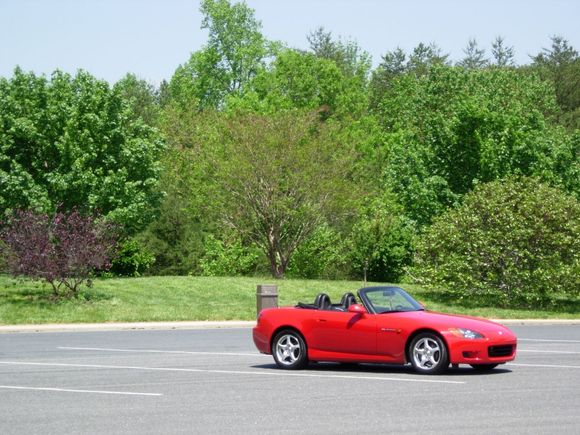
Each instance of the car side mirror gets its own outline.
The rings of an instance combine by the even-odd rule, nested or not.
[[[353,304],[348,307],[348,312],[362,314],[367,313],[366,309],[361,305],[359,304]]]

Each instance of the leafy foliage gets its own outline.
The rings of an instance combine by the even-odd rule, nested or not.
[[[540,53],[533,57],[533,63],[530,69],[534,72],[538,72],[540,76],[553,83],[555,89],[557,101],[561,111],[556,118],[564,126],[572,131],[580,128],[580,58],[577,51],[571,46],[567,40],[560,36],[553,36],[551,48],[543,49]]]
[[[155,262],[155,258],[153,254],[142,246],[136,239],[129,239],[120,244],[116,257],[113,259],[110,270],[112,274],[119,276],[125,276],[136,277],[141,276],[148,271]]]
[[[500,67],[512,67],[516,65],[514,60],[515,54],[515,49],[511,46],[506,46],[504,40],[501,36],[497,36],[492,43],[492,47],[493,65]]]
[[[289,265],[286,276],[293,278],[298,278],[313,279],[317,278],[330,279],[340,279],[346,277],[349,271],[348,264],[348,253],[349,245],[348,240],[337,231],[327,224],[325,222],[313,231],[312,235],[303,242],[297,249],[292,258],[292,262]]]
[[[400,47],[382,56],[382,60],[378,67],[373,71],[370,86],[372,91],[370,97],[370,107],[376,110],[388,91],[393,80],[398,76],[406,73],[418,76],[423,76],[427,74],[430,68],[436,65],[449,65],[448,54],[444,54],[440,48],[434,43],[427,45],[423,43],[419,43],[408,56]]]
[[[150,126],[156,126],[158,122],[160,107],[160,92],[152,85],[144,80],[140,79],[134,74],[129,73],[115,84],[113,89],[119,92],[121,97],[129,104],[131,116],[135,119],[140,119]]]
[[[550,127],[543,114],[556,110],[551,87],[535,77],[504,69],[472,70],[435,66],[423,79],[407,74],[395,80],[379,108],[385,134],[384,140],[387,156],[384,180],[397,194],[410,217],[423,226],[450,206],[459,203],[461,197],[476,185],[512,174],[537,175],[553,183],[577,192],[579,186],[578,155],[574,141],[560,130]]]
[[[479,48],[477,41],[474,39],[470,39],[467,46],[464,50],[465,57],[456,64],[467,69],[478,69],[483,68],[489,65],[489,61],[485,55],[485,49]]]
[[[348,182],[354,156],[351,144],[335,144],[333,126],[319,123],[313,115],[285,112],[277,115],[268,116],[248,115],[232,117],[224,124],[218,140],[222,147],[213,146],[220,151],[215,162],[215,180],[222,196],[222,220],[246,239],[260,247],[268,259],[272,276],[283,277],[294,252],[327,217],[337,219],[348,206],[348,197],[354,193],[353,184]]]
[[[45,77],[23,72],[17,68],[11,79],[0,79],[0,215],[10,210],[28,208],[49,212],[59,206],[66,211],[75,207],[84,212],[97,210],[134,232],[149,220],[159,195],[155,189],[160,169],[157,160],[164,146],[157,132],[135,118],[117,90],[112,90],[106,82],[97,80],[86,72],[80,71],[74,77],[56,70],[49,81]]]
[[[92,216],[83,216],[77,209],[70,212],[57,212],[53,215],[28,211],[16,210],[4,225],[0,234],[2,254],[7,260],[10,273],[14,276],[23,276],[46,281],[52,286],[54,297],[78,297],[79,286],[87,282],[94,269],[107,270],[115,250],[116,227],[110,223]]]
[[[480,185],[465,197],[463,205],[438,217],[420,240],[415,259],[414,275],[419,283],[436,288],[446,288],[458,297],[497,306],[512,307],[547,306],[559,297],[577,297],[580,292],[580,203],[574,198],[533,178],[512,179]]]
[[[302,109],[317,110],[320,114],[321,119],[327,119],[333,115],[340,118],[349,117],[356,117],[366,110],[367,95],[365,77],[360,75],[346,75],[335,61],[317,56],[311,53],[307,53],[286,49],[279,52],[276,58],[268,68],[264,69],[249,83],[244,92],[230,97],[227,101],[227,107],[233,111],[243,110],[265,114],[274,113],[283,110]]]
[[[352,228],[351,239],[352,245],[350,255],[352,272],[358,277],[362,276],[366,282],[368,280],[384,282],[399,282],[405,271],[405,267],[410,264],[412,256],[412,241],[415,231],[414,227],[408,218],[404,218],[404,212],[392,193],[386,192],[381,196],[373,197],[367,200],[365,206],[361,207],[359,219]]]
[[[342,41],[341,39],[334,39],[331,32],[326,31],[322,26],[313,31],[307,37],[311,50],[317,57],[333,61],[339,68],[344,76],[348,78],[358,77],[363,81],[365,81],[370,71],[371,65],[371,56],[365,51],[353,40]]]
[[[241,239],[234,234],[230,239],[224,241],[218,240],[211,234],[206,237],[204,249],[204,256],[200,259],[201,276],[240,276],[255,273],[259,265],[259,261],[262,254],[260,250],[254,247],[247,247],[243,245]]]
[[[188,62],[178,67],[169,85],[170,97],[184,107],[195,105],[200,109],[221,107],[227,95],[238,92],[264,67],[266,59],[277,45],[269,43],[260,32],[261,24],[254,18],[254,11],[243,2],[232,4],[226,0],[202,0],[200,9],[203,15],[202,29],[207,29],[209,33],[208,42],[202,49],[193,53]]]
[[[144,247],[153,254],[156,260],[150,269],[151,273],[165,275],[178,275],[197,274],[201,272],[199,261],[203,255],[205,234],[213,230],[215,220],[209,209],[213,204],[204,174],[205,170],[196,147],[189,148],[185,146],[196,139],[188,137],[181,147],[168,150],[162,162],[164,169],[160,182],[160,187],[166,193],[157,211],[157,217],[137,238]],[[176,121],[171,130],[166,129],[169,144],[176,147],[173,141],[179,141],[192,131],[188,130],[200,125],[191,119],[171,118]],[[189,125],[190,120],[193,124]]]

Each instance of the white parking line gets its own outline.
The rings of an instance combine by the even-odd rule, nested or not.
[[[152,353],[186,354],[201,355],[237,356],[266,356],[270,357],[270,355],[266,355],[258,353],[245,353],[223,352],[192,351],[179,351],[161,350],[139,349],[130,349],[108,348],[77,347],[68,347],[65,346],[56,348],[64,350],[76,350],[97,351],[120,352]]]
[[[154,393],[147,393],[125,392],[111,391],[89,390],[68,389],[58,388],[34,387],[12,386],[0,385],[0,389],[28,390],[41,391],[63,392],[86,393],[118,395],[146,396],[161,396],[164,394]]]
[[[565,343],[580,343],[580,340],[573,340],[553,339],[543,339],[523,338],[518,338],[518,341],[523,341],[540,342],[544,342]]]
[[[507,363],[507,365],[514,366],[530,367],[547,368],[567,368],[580,369],[580,366],[566,365],[560,365],[540,364],[535,364],[515,363]]]
[[[210,369],[176,368],[150,367],[84,364],[54,363],[21,362],[17,361],[0,361],[0,364],[13,365],[26,365],[35,366],[58,367],[94,368],[101,369],[120,369],[133,370],[156,371],[179,372],[209,373],[222,374],[249,375],[258,376],[262,375],[269,376],[292,377],[324,378],[341,379],[354,379],[380,381],[431,383],[460,384],[465,384],[465,381],[453,381],[445,380],[423,379],[395,378],[390,377],[374,376],[338,375],[313,374],[309,373],[290,373],[281,371],[277,372],[259,371],[214,370]]]
[[[544,353],[563,354],[580,354],[580,352],[574,351],[567,351],[547,350],[542,350],[522,349],[518,349],[518,352],[538,353]]]

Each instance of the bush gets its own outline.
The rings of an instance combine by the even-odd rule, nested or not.
[[[79,288],[83,283],[90,284],[90,277],[94,270],[107,270],[110,266],[110,260],[114,254],[117,229],[114,225],[96,216],[83,216],[77,209],[67,213],[58,212],[53,215],[20,210],[13,213],[0,232],[0,252],[6,261],[8,269],[13,276],[23,276],[48,282],[52,286],[54,297],[77,297]]]
[[[205,242],[205,253],[200,262],[201,269],[204,276],[235,276],[248,275],[254,273],[257,269],[260,257],[260,250],[254,247],[248,247],[243,245],[239,237],[234,236],[224,241],[216,239],[213,235],[207,235]]]
[[[293,278],[316,279],[336,279],[345,278],[348,274],[347,243],[342,239],[341,235],[327,225],[322,225],[304,242],[300,245],[293,255],[287,271],[287,276]]]
[[[120,246],[117,257],[112,262],[110,271],[115,275],[122,276],[137,277],[143,275],[155,262],[155,256],[148,250],[139,244],[138,240],[130,239],[123,242]]]
[[[355,276],[373,281],[388,282],[399,282],[412,258],[412,241],[415,231],[414,227],[410,220],[403,215],[403,210],[392,193],[386,191],[382,196],[371,200],[361,209],[361,214],[354,226],[350,237],[352,245],[350,256],[352,272]]]
[[[446,288],[457,296],[459,300],[469,299],[474,302],[506,307],[524,307],[541,308],[549,305],[561,297],[576,298],[580,291],[580,204],[578,200],[555,188],[550,187],[533,178],[512,179],[481,185],[466,196],[463,205],[440,216],[422,237],[417,247],[413,274],[418,282],[432,288]]]

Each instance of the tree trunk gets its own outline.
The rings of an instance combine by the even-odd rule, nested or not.
[[[277,279],[283,279],[284,277],[286,267],[283,263],[278,261],[278,256],[276,252],[273,248],[269,248],[267,255],[270,263],[270,270],[273,277]]]

